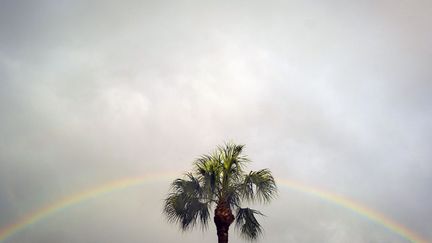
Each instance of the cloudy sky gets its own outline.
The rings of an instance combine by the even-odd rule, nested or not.
[[[269,168],[277,177],[293,180],[339,194],[377,211],[432,242],[432,109],[432,30],[432,1],[426,0],[311,1],[307,0],[273,1],[58,1],[28,1],[0,0],[0,229],[5,227],[34,211],[61,198],[116,179],[158,172],[188,170],[194,158],[227,141],[246,144],[246,153],[254,162],[250,169]],[[213,224],[206,233],[199,230],[183,233],[165,221],[161,214],[163,197],[168,192],[170,177],[96,198],[53,215],[5,239],[6,243],[109,242],[217,242]],[[266,232],[260,242],[288,242],[305,243],[328,242],[388,242],[403,243],[408,241],[382,226],[339,206],[280,185],[278,198],[271,205],[257,206],[267,215],[262,220]],[[232,229],[232,242],[243,242]]]

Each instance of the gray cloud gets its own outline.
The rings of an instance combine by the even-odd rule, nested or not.
[[[432,179],[431,152],[430,70],[432,34],[428,31],[431,5],[428,1],[381,1],[312,3],[307,1],[235,2],[160,1],[90,2],[51,1],[31,2],[2,1],[0,11],[0,108],[2,119],[0,128],[0,228],[25,214],[61,197],[113,179],[169,169],[187,170],[195,156],[212,150],[214,146],[228,140],[247,144],[247,152],[254,161],[252,168],[269,167],[278,177],[291,178],[341,194],[375,209],[430,239],[432,196],[429,189]],[[182,234],[164,221],[160,214],[161,200],[169,184],[157,184],[158,192],[148,187],[110,195],[54,216],[16,235],[7,242],[166,241],[180,240],[186,242],[214,241],[214,232]],[[267,212],[265,242],[353,242],[405,242],[380,226],[356,217],[346,210],[282,189],[280,199],[263,209]]]

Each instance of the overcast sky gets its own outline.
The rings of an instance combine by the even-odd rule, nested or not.
[[[307,0],[278,1],[31,1],[0,0],[0,229],[25,215],[60,198],[115,179],[160,171],[184,171],[189,169],[194,158],[227,141],[246,144],[246,152],[253,161],[250,169],[269,168],[277,177],[295,180],[340,194],[377,211],[432,241],[432,109],[432,4],[430,0],[311,1]],[[59,213],[37,223],[8,239],[6,243],[107,242],[217,242],[214,226],[204,233],[198,230],[183,234],[161,216],[162,200],[169,187],[169,180],[162,180],[101,197]],[[280,187],[279,196],[272,204],[258,207],[268,216],[262,219],[266,232],[260,242],[334,243],[359,242],[408,242],[392,232],[345,209],[304,194]],[[241,242],[231,230],[232,242]]]

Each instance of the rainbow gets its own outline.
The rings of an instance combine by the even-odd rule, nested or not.
[[[430,241],[428,241],[417,234],[413,231],[407,228],[407,227],[392,220],[383,214],[376,211],[340,195],[321,189],[297,182],[292,180],[284,179],[278,179],[277,181],[278,185],[282,185],[286,186],[291,189],[317,197],[325,201],[333,203],[364,217],[369,220],[383,226],[392,232],[404,238],[413,243],[426,243]]]
[[[79,192],[63,198],[37,210],[1,229],[0,230],[0,242],[2,242],[33,224],[43,220],[54,214],[67,209],[72,206],[76,205],[101,196],[105,194],[117,191],[123,189],[141,185],[147,182],[155,181],[159,179],[165,179],[174,177],[177,174],[164,172],[162,173],[153,173],[138,177],[130,177],[108,182],[99,186]],[[371,221],[379,224],[391,231],[411,242],[416,243],[427,243],[428,241],[424,239],[411,230],[380,213],[364,206],[340,195],[300,183],[295,181],[284,179],[277,179],[277,184],[285,186],[293,190],[308,194],[350,210],[366,218]]]

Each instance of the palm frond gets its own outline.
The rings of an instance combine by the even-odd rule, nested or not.
[[[222,168],[219,159],[213,155],[211,156],[207,155],[203,155],[195,161],[194,166],[194,171],[202,185],[203,197],[210,199],[208,200],[213,200],[220,190],[221,184],[220,186],[221,180]]]
[[[226,143],[225,146],[218,146],[217,151],[221,160],[222,170],[222,176],[221,180],[222,188],[222,195],[226,195],[229,188],[233,183],[238,184],[241,180],[244,174],[243,169],[245,163],[249,161],[246,156],[241,154],[244,147],[244,145],[238,145],[231,143]]]
[[[218,146],[218,151],[221,156],[222,162],[223,160],[223,165],[225,170],[231,172],[231,168],[235,167],[236,171],[241,172],[244,166],[249,160],[246,155],[242,155],[242,150],[243,152],[244,145],[239,145],[232,143],[226,143],[225,146]]]
[[[170,192],[165,199],[164,204],[163,211],[169,222],[179,224],[182,230],[187,230],[198,224],[205,228],[208,224],[213,203],[216,203],[218,208],[223,204],[228,203],[229,211],[237,209],[236,224],[243,236],[248,239],[256,239],[262,231],[261,226],[256,219],[256,215],[262,215],[260,212],[249,208],[241,208],[241,201],[245,199],[251,202],[268,202],[276,196],[277,190],[275,182],[271,172],[267,169],[245,173],[244,169],[249,160],[246,156],[242,154],[245,145],[238,145],[231,143],[227,143],[223,146],[219,146],[214,152],[207,155],[203,155],[194,161],[192,172],[185,174],[183,178],[176,179],[171,184]]]
[[[186,230],[196,225],[198,219],[203,227],[206,227],[210,216],[209,208],[210,202],[202,199],[203,192],[198,179],[190,173],[185,174],[186,179],[178,179],[174,180],[171,186],[171,192],[165,200],[163,211],[167,217],[169,222],[179,223],[182,230]]]
[[[237,212],[236,219],[236,227],[240,229],[241,236],[242,236],[247,239],[252,240],[257,239],[260,234],[262,234],[262,228],[255,216],[256,215],[263,215],[262,213],[256,210],[248,208],[239,208]]]
[[[178,223],[182,230],[186,230],[196,225],[198,219],[203,227],[206,227],[210,216],[209,208],[207,203],[200,202],[197,198],[188,198],[183,194],[179,194],[171,193],[165,200],[164,212],[169,222]]]
[[[268,169],[264,169],[257,171],[252,171],[248,174],[244,176],[243,183],[239,184],[239,188],[241,192],[242,197],[247,200],[252,201],[259,200],[257,201],[266,203],[275,197],[277,193],[277,189],[275,181],[271,173]]]
[[[203,193],[203,191],[200,184],[199,179],[195,177],[190,173],[186,173],[185,175],[186,179],[181,179],[179,178],[175,180],[171,183],[171,191],[178,193],[184,193],[189,197],[200,197]]]
[[[240,208],[241,196],[240,192],[235,185],[231,185],[233,186],[230,186],[224,190],[225,196],[231,208]]]

